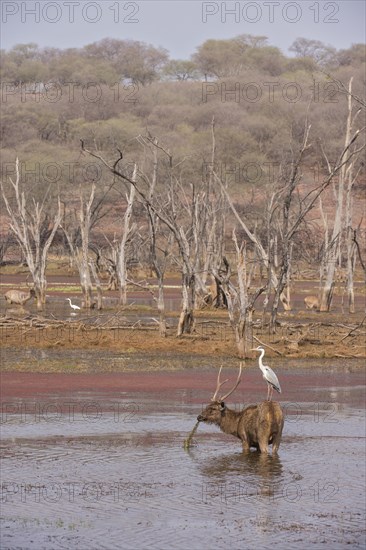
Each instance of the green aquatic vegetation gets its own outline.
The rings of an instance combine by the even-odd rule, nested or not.
[[[200,422],[198,420],[188,436],[189,437],[184,440],[184,449],[187,450],[192,446],[192,440],[194,435],[198,428],[198,426]]]
[[[81,293],[81,286],[79,285],[72,285],[69,284],[65,285],[49,285],[47,288],[47,292],[63,292],[67,293],[72,292],[76,292]]]

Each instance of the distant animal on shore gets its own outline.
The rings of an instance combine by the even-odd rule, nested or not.
[[[11,290],[7,291],[4,295],[5,299],[8,304],[16,304],[22,306],[32,298],[35,297],[35,290],[32,288],[27,292],[16,290]]]
[[[305,302],[306,309],[310,310],[316,308],[314,309],[319,309],[319,301],[317,297],[315,296],[306,296],[304,299],[304,304]]]

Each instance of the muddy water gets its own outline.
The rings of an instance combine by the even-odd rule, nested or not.
[[[72,285],[79,285],[78,278],[73,277],[52,276],[48,278],[49,286],[45,308],[42,315],[62,320],[76,321],[81,320],[86,322],[95,320],[96,311],[80,310],[75,313],[71,308],[67,300],[68,296],[75,305],[81,306],[81,295],[77,290],[73,291]],[[114,320],[124,316],[131,322],[153,323],[151,315],[156,316],[156,304],[148,291],[129,289],[128,296],[128,304],[143,307],[135,316],[127,309],[122,314],[116,315],[120,309],[118,291],[105,292],[103,298],[104,315],[111,315]],[[319,314],[315,311],[305,311],[304,296],[311,294],[316,294],[318,290],[314,288],[314,282],[308,281],[297,281],[293,289],[292,298],[293,313],[306,312],[308,319],[312,321],[318,321]],[[181,291],[179,279],[171,279],[166,281],[165,294],[165,308],[167,312],[179,311],[181,304]],[[332,304],[332,313],[337,314],[347,312],[345,290],[342,285],[334,294]],[[24,288],[24,275],[12,276],[1,275],[2,293],[12,288]],[[356,313],[365,311],[365,297],[363,293],[363,283],[355,282],[356,302]],[[19,312],[20,317],[30,314],[37,315],[36,303],[32,300],[25,305],[23,313]],[[4,299],[0,299],[0,314],[5,314],[8,309],[15,310],[19,309],[15,305],[9,306]],[[260,296],[256,304],[256,309],[260,309],[263,304],[264,297]],[[175,325],[177,315],[167,320]],[[156,280],[148,279],[149,284],[156,286]],[[144,316],[144,307],[147,311]]]
[[[365,548],[365,378],[361,369],[339,363],[332,366],[308,363],[296,370],[277,369],[283,389],[281,400],[286,412],[285,428],[278,458],[264,457],[255,452],[242,456],[238,441],[213,427],[200,424],[189,453],[182,446],[215,383],[216,370],[199,368],[167,373],[129,373],[94,375],[24,375],[7,373],[3,378],[2,439],[2,514],[1,549],[136,549],[273,548]],[[243,375],[242,387],[231,401],[233,408],[261,400],[267,392],[258,369],[249,367]],[[230,369],[227,374],[234,377],[236,372]]]

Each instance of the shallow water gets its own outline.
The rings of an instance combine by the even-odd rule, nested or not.
[[[282,371],[280,378],[284,391],[280,400],[286,412],[285,428],[278,457],[265,457],[253,452],[248,456],[242,455],[239,441],[218,431],[217,427],[200,424],[194,438],[194,445],[188,452],[183,449],[183,444],[210,395],[206,389],[215,384],[216,370],[195,369],[189,372],[191,383],[177,381],[180,371],[167,374],[172,390],[162,386],[161,392],[148,387],[155,374],[145,377],[145,387],[120,393],[85,385],[84,389],[73,389],[70,374],[70,391],[64,391],[6,398],[2,416],[2,513],[1,548],[42,549],[128,549],[273,548],[365,548],[365,388],[363,374],[350,364],[346,370],[338,365],[328,371],[321,365]],[[258,370],[253,368],[245,370],[242,388],[231,401],[231,407],[240,407],[248,394],[253,403],[266,396],[266,388]],[[235,378],[236,371],[228,370],[229,376]],[[120,373],[121,382],[130,374]]]
[[[128,306],[138,306],[140,310],[136,311],[120,307],[118,292],[105,291],[103,298],[103,307],[102,311],[81,309],[75,312],[70,306],[66,298],[70,298],[73,304],[81,306],[81,293],[74,291],[70,285],[71,280],[78,286],[78,278],[73,278],[58,276],[51,277],[49,279],[49,294],[47,294],[45,310],[40,314],[43,316],[64,321],[71,321],[94,325],[106,322],[109,318],[114,325],[127,323],[148,326],[156,326],[155,319],[157,315],[156,304],[149,291],[129,289],[127,302]],[[298,281],[293,289],[291,301],[293,309],[291,315],[301,314],[302,321],[317,322],[321,320],[318,312],[314,310],[310,311],[305,309],[304,300],[305,295],[318,293],[312,281]],[[182,298],[180,284],[175,280],[166,281],[165,290],[165,312],[176,312],[180,310]],[[23,311],[16,306],[7,304],[5,299],[0,299],[0,314],[4,315],[10,309],[9,316],[17,316],[22,317],[40,315],[37,311],[35,301],[31,300],[25,304]],[[347,311],[347,307],[344,287],[340,287],[334,294],[332,304],[332,314],[342,314]],[[355,289],[356,296],[355,303],[356,313],[365,312],[365,297],[363,293],[363,283],[355,282]],[[11,276],[11,279],[4,288],[4,292],[12,287],[24,285],[24,278],[20,276]],[[178,314],[167,315],[167,322],[169,326],[176,326],[178,321]],[[228,322],[222,323],[223,336],[226,336],[226,329],[231,335]],[[196,328],[197,332],[205,335],[207,326],[200,327],[198,322]],[[258,297],[256,308],[260,309],[263,305],[264,295]],[[149,279],[149,283],[156,289],[156,283],[155,279]],[[4,284],[7,278],[4,274],[2,278]],[[61,288],[66,288],[65,292],[60,292]],[[208,320],[213,319],[210,314]]]

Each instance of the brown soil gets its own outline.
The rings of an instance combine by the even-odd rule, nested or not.
[[[157,354],[200,355],[209,357],[238,358],[237,350],[226,312],[208,308],[197,313],[196,333],[179,338],[175,337],[175,326],[171,325],[166,338],[160,337],[155,324],[142,328],[130,322],[113,330],[102,326],[95,326],[77,321],[55,321],[49,325],[46,321],[34,314],[23,320],[15,320],[4,317],[0,320],[1,346],[4,354],[10,348],[73,350],[104,350],[124,354]],[[260,314],[255,314],[256,324],[254,330],[253,347],[261,343],[267,344],[267,355],[306,358],[335,357],[366,358],[364,311],[364,299],[362,286],[358,285],[356,314],[351,315],[343,313],[340,296],[335,296],[332,313],[321,313],[304,310],[303,298],[316,283],[302,281],[295,284],[293,293],[294,311],[280,314],[277,334],[269,334],[268,328],[260,328]],[[17,275],[2,275],[2,284],[7,290],[10,284],[16,288],[24,277]],[[169,296],[178,299],[180,295],[178,278],[170,278]],[[77,280],[73,277],[62,276],[54,277],[50,276],[48,284],[57,287],[57,281],[63,280],[69,284],[76,284]],[[41,361],[34,368],[38,371],[44,371],[45,367]],[[172,319],[178,319],[178,312],[168,312]],[[135,292],[141,297],[144,293],[131,289],[130,297]],[[135,306],[134,315],[139,318],[139,306]],[[50,289],[49,296],[57,295],[59,291]],[[146,308],[142,307],[140,315],[146,314]],[[152,308],[148,315],[157,316]],[[94,318],[98,320],[98,311]]]
[[[156,329],[136,329],[130,328],[113,330],[82,327],[71,331],[66,327],[54,327],[38,328],[27,326],[9,327],[3,326],[1,347],[4,353],[10,348],[45,349],[93,350],[114,352],[128,355],[155,354],[200,355],[209,357],[238,358],[235,342],[228,328],[222,337],[222,332],[212,328],[209,336],[188,335],[177,339],[172,330],[166,338],[160,337]],[[352,327],[343,319],[336,323],[312,323],[294,324],[290,323],[279,328],[279,333],[275,335],[261,335],[255,330],[253,344],[263,343],[267,344],[267,356],[306,357],[352,357],[357,358],[366,357],[364,332],[361,328],[351,332],[356,320],[352,319]],[[41,371],[46,368],[43,361],[38,363],[37,370]],[[299,339],[298,345],[293,343]]]

